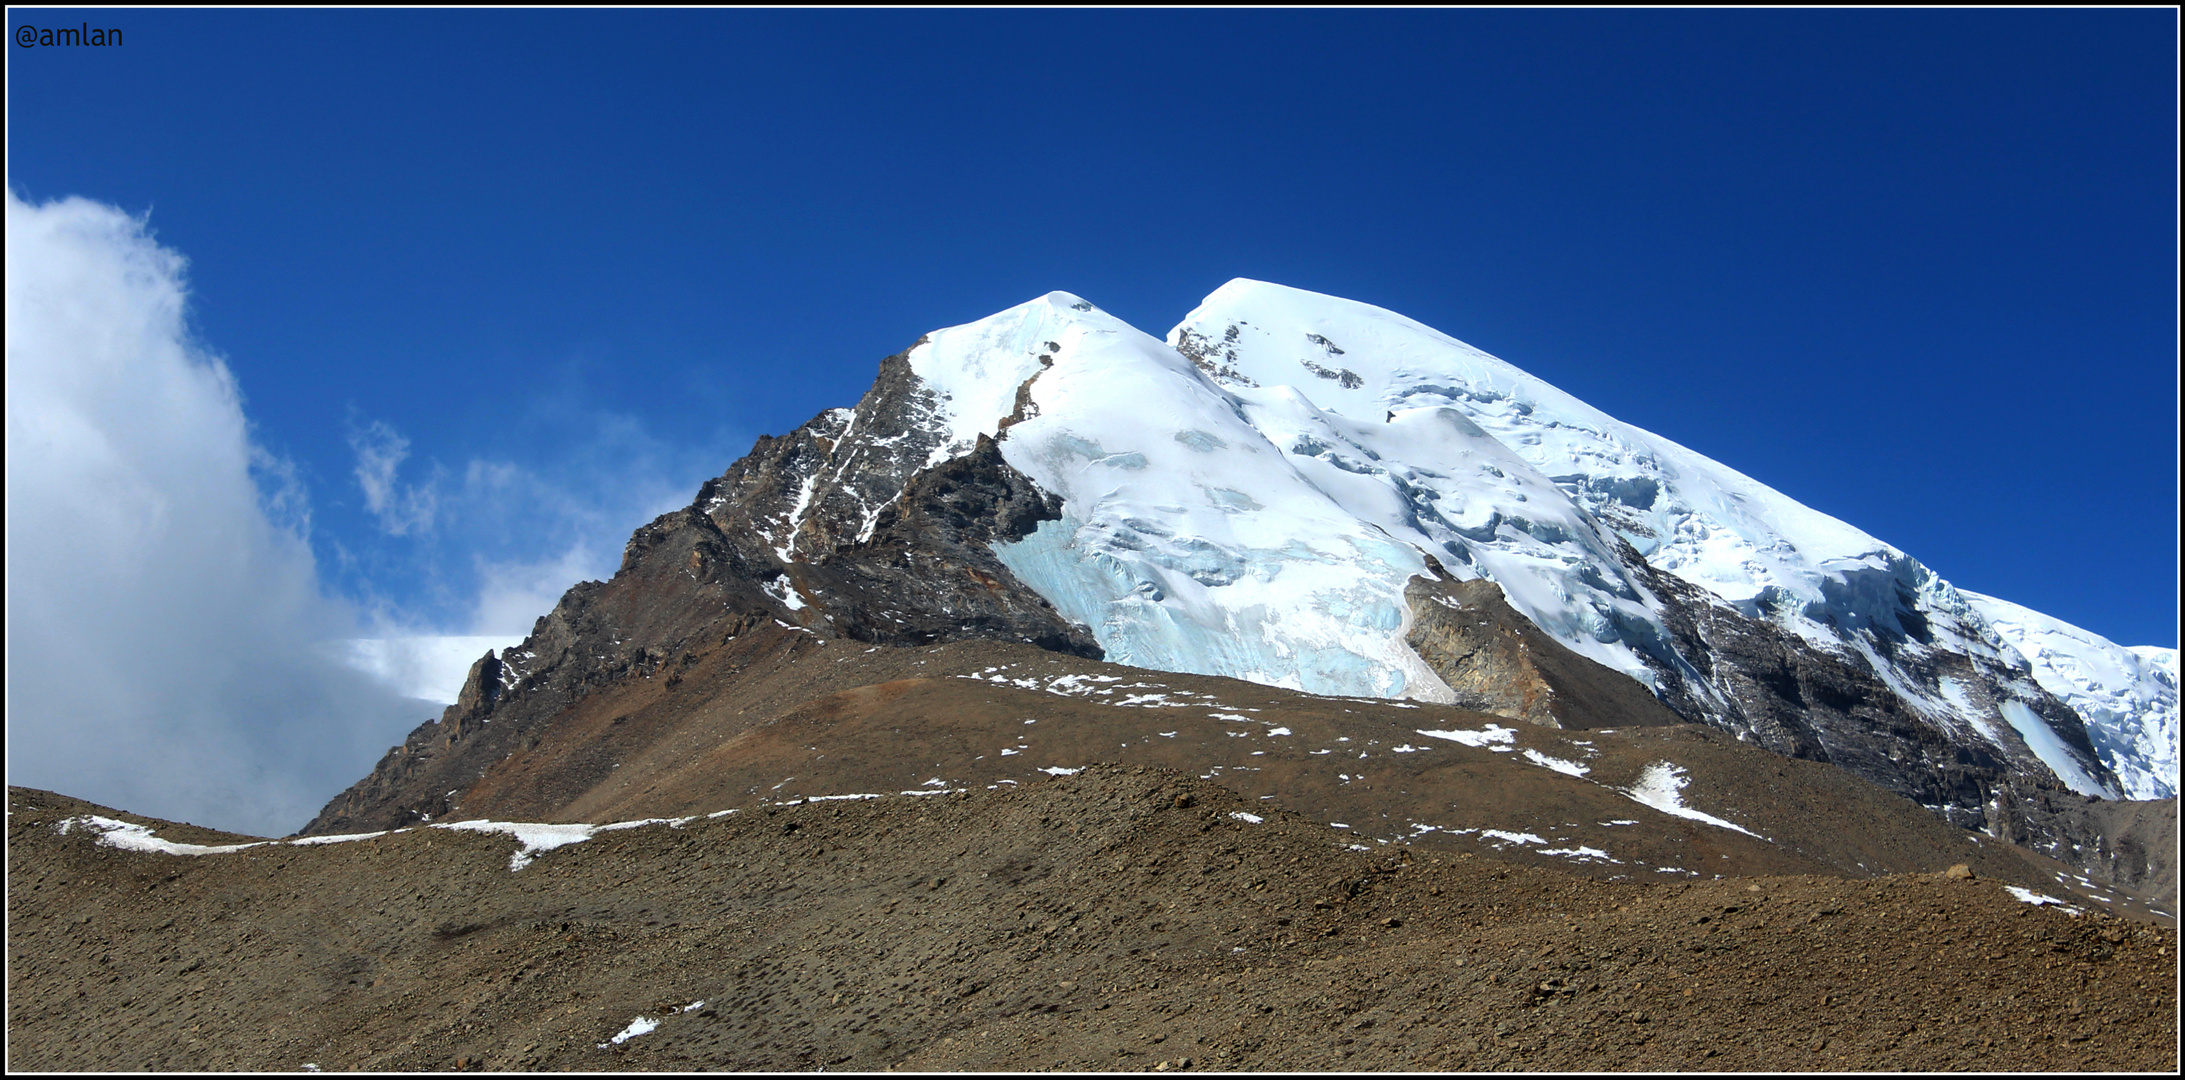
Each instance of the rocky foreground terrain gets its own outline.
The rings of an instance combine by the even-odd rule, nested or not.
[[[2137,921],[2026,903],[1978,871],[1606,881],[1451,849],[1373,844],[1216,783],[1153,766],[1093,766],[1075,775],[955,793],[744,805],[728,813],[596,832],[525,858],[511,835],[425,826],[364,839],[177,855],[116,847],[92,816],[143,823],[167,841],[220,846],[240,839],[20,788],[9,791],[8,1066],[11,1070],[884,1069],[966,1070],[1493,1069],[1588,1070],[2173,1070],[2177,1065],[2177,932]]]
[[[2106,831],[2157,893],[2095,880],[2040,853],[1951,825],[1914,802],[1829,764],[1784,758],[1719,731],[1634,707],[1621,728],[1548,727],[1452,705],[1318,696],[1222,678],[1146,671],[1012,642],[879,647],[751,619],[731,634],[578,683],[539,717],[492,705],[498,675],[481,661],[461,706],[419,732],[301,837],[261,842],[19,788],[9,793],[9,1067],[13,1069],[1364,1069],[2169,1070],[2176,1062],[2175,802],[2135,804]],[[1556,673],[1553,656],[1513,636],[1505,646],[1565,699],[1592,691]],[[449,794],[424,805],[386,796],[434,785]]]

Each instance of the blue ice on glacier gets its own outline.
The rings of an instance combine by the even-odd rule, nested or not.
[[[1656,667],[1689,672],[1669,651],[1660,600],[1626,578],[1618,547],[1629,542],[1648,563],[1825,648],[1866,659],[1912,706],[1978,737],[2027,747],[2076,788],[2106,788],[2053,732],[2014,739],[2020,719],[1908,677],[1871,647],[1871,634],[1902,636],[1908,602],[1932,640],[1905,647],[1950,649],[2080,707],[2092,699],[2056,674],[2077,638],[2048,634],[2043,649],[2013,645],[1967,597],[1901,551],[1673,442],[1616,420],[1513,366],[1402,316],[1352,301],[1241,279],[1221,287],[1160,341],[1067,293],[1053,293],[977,322],[934,332],[908,358],[935,399],[947,439],[934,462],[968,451],[980,434],[996,436],[1005,460],[1063,502],[1063,517],[995,551],[1019,578],[1092,633],[1113,660],[1149,668],[1230,676],[1326,694],[1450,700],[1450,689],[1409,649],[1405,586],[1431,555],[1452,575],[1496,581],[1513,607],[1571,649],[1653,687]],[[2175,750],[2167,756],[2169,790],[2175,790]],[[2045,670],[2020,654],[2048,655]]]

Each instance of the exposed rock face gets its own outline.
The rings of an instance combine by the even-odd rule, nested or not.
[[[600,686],[661,673],[669,686],[704,653],[772,622],[878,644],[921,645],[976,637],[1015,641],[1095,659],[1101,651],[1088,632],[1067,622],[993,557],[991,542],[1019,538],[1059,512],[1055,502],[1009,466],[987,438],[962,457],[932,463],[941,440],[920,424],[932,399],[900,354],[882,361],[880,376],[856,409],[832,409],[784,437],[762,437],[748,456],[702,487],[692,507],[664,515],[636,531],[612,582],[583,582],[570,590],[521,645],[475,664],[457,703],[388,752],[371,774],[335,799],[302,831],[324,833],[396,827],[445,814],[490,764],[537,741],[539,732]]]
[[[2088,801],[2057,781],[2013,732],[2002,733],[2019,752],[2011,759],[1991,750],[1991,744],[1917,711],[1882,681],[1865,658],[1818,647],[1766,619],[1752,617],[1705,591],[1654,568],[1627,547],[1625,565],[1662,602],[1674,657],[1693,666],[1698,679],[1660,679],[1665,704],[1687,718],[1724,730],[1786,756],[1831,763],[1924,805],[1949,821],[2040,850],[2069,864],[2100,872],[2100,867],[2083,856],[2086,826],[2077,819],[2040,809],[2060,802],[2078,806]],[[1988,696],[1995,681],[2015,679],[2017,692],[2054,728],[2086,736],[2074,712],[2016,672],[1982,670],[1979,657],[1923,647],[1910,618],[1903,636],[1876,634],[1897,669],[1920,672],[1933,684],[1949,678],[1971,695]]]
[[[2013,830],[2001,838],[2043,852],[2093,879],[2155,898],[2168,911],[2175,911],[2178,900],[2178,800],[2107,801],[2049,789],[2026,790],[2018,785],[1998,792],[2003,811],[1996,816]]]
[[[1629,726],[1664,726],[1686,722],[1634,681],[1570,651],[1509,607],[1499,586],[1482,578],[1469,581],[1414,579],[1405,593],[1414,615],[1407,641],[1456,694],[1455,705],[1551,727],[1571,729]],[[1439,563],[1430,561],[1429,568],[1440,572]]]
[[[1043,493],[1003,461],[993,441],[981,436],[975,451],[916,475],[896,499],[875,514],[870,538],[785,568],[789,586],[837,631],[858,640],[891,645],[920,645],[972,637],[1024,641],[1048,649],[1098,659],[1102,652],[1088,632],[1063,620],[1048,602],[1020,584],[993,554],[991,542],[1019,539],[1042,521],[1059,516],[1059,501]]]
[[[1407,641],[1454,691],[1461,706],[1545,726],[1568,728],[1703,723],[1785,756],[1833,764],[1925,806],[1954,824],[1984,831],[2127,886],[2160,874],[2166,859],[2157,854],[2149,871],[2139,843],[2118,854],[2102,836],[2101,819],[2081,809],[2095,803],[2059,784],[2027,752],[2016,762],[1912,709],[1877,676],[1864,658],[1826,650],[1650,565],[1626,544],[1620,552],[1625,571],[1659,600],[1671,635],[1648,653],[1662,696],[1567,649],[1511,608],[1493,582],[1415,579],[1406,594],[1414,619]],[[1976,660],[1956,652],[1921,651],[1909,633],[1897,643],[1896,668],[1924,664],[1932,680],[1949,678],[1979,695],[1997,674],[1975,669]],[[2021,686],[2019,693],[2058,728],[2084,733],[2067,705]]]
[[[736,564],[777,600],[789,618],[813,629],[883,644],[926,644],[974,636],[1018,640],[1093,658],[1101,653],[1089,634],[1063,620],[1046,600],[1022,585],[991,553],[992,542],[1018,539],[1060,513],[1059,504],[1004,462],[992,441],[982,437],[970,454],[939,462],[945,437],[924,422],[933,414],[932,394],[909,368],[906,351],[883,360],[878,380],[854,410],[830,410],[783,438],[761,438],[752,453],[702,488],[692,509],[709,520],[736,553]]]

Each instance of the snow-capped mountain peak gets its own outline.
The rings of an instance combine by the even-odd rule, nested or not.
[[[1261,385],[1302,384],[1326,410],[1361,420],[1379,420],[1390,411],[1432,405],[1455,407],[1561,486],[1659,567],[1751,611],[1770,590],[1809,602],[1823,600],[1824,583],[1862,570],[1891,574],[1904,554],[1861,530],[1804,506],[1743,474],[1649,431],[1622,422],[1517,367],[1407,317],[1362,303],[1264,282],[1236,279],[1216,290],[1168,334],[1171,345],[1213,361],[1221,377]],[[1877,603],[1867,617],[1892,623],[1891,605]]]
[[[1068,293],[1052,293],[975,322],[934,331],[882,363],[872,387],[853,407],[829,409],[786,435],[765,437],[684,507],[636,531],[613,582],[574,587],[519,647],[475,664],[457,703],[321,815],[325,827],[364,814],[446,814],[471,755],[507,752],[496,709],[542,715],[598,686],[656,678],[662,695],[704,670],[709,650],[817,649],[835,657],[980,640],[1177,672],[1234,677],[1336,697],[1425,699],[1544,727],[1618,728],[1701,723],[1788,757],[1831,763],[1959,824],[2137,881],[2073,791],[2097,796],[2175,790],[2175,667],[1958,590],[1903,552],[1681,445],[1615,419],[1513,366],[1391,311],[1280,286],[1238,280],[1219,290],[1162,341]]]
[[[2078,735],[2051,730],[2070,717],[2036,715],[2043,687],[2027,677],[2016,651],[1963,595],[1916,560],[1862,530],[1799,503],[1744,474],[1663,437],[1616,419],[1524,371],[1423,324],[1372,305],[1240,278],[1219,288],[1169,333],[1167,340],[1222,385],[1241,387],[1301,386],[1325,411],[1363,422],[1384,419],[1421,406],[1456,409],[1566,493],[1595,521],[1615,532],[1654,568],[1707,591],[1751,618],[1765,620],[1875,672],[1910,708],[2007,752],[2022,744],[2076,791],[2113,797],[2120,793]],[[1569,637],[1541,597],[1511,589],[1510,602],[1559,637]],[[1951,676],[1935,670],[1939,652],[1979,671]],[[1974,702],[1960,687],[1974,681],[2001,691]],[[1626,625],[1627,637],[1652,638],[1652,628]]]
[[[1243,678],[1322,694],[1449,701],[1542,723],[1583,725],[1632,710],[1711,725],[1784,754],[1838,762],[1967,825],[2023,818],[2003,778],[2111,797],[2123,792],[2079,716],[1962,593],[1904,552],[1677,443],[1616,419],[1510,364],[1391,311],[1301,290],[1238,279],[1213,293],[1162,341],[1070,293],[1051,293],[977,321],[934,331],[886,362],[865,398],[760,446],[701,493],[696,506],[735,555],[692,554],[691,576],[714,564],[744,566],[784,620],[886,643],[1000,635],[1149,668]],[[1582,672],[1595,664],[1632,681],[1624,690]]]

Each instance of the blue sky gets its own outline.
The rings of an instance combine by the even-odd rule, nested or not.
[[[2170,11],[835,11],[53,11],[13,8],[9,24],[121,27],[120,48],[8,48],[8,185],[28,206],[76,195],[142,218],[146,241],[186,258],[188,344],[226,362],[277,522],[302,533],[324,591],[382,631],[519,632],[576,578],[610,573],[631,528],[688,497],[750,446],[862,393],[881,357],[936,329],[1064,288],[1158,335],[1227,278],[1249,276],[1375,303],[1429,323],[1901,547],[1959,585],[2016,601],[2128,644],[2177,645],[2176,16]]]

